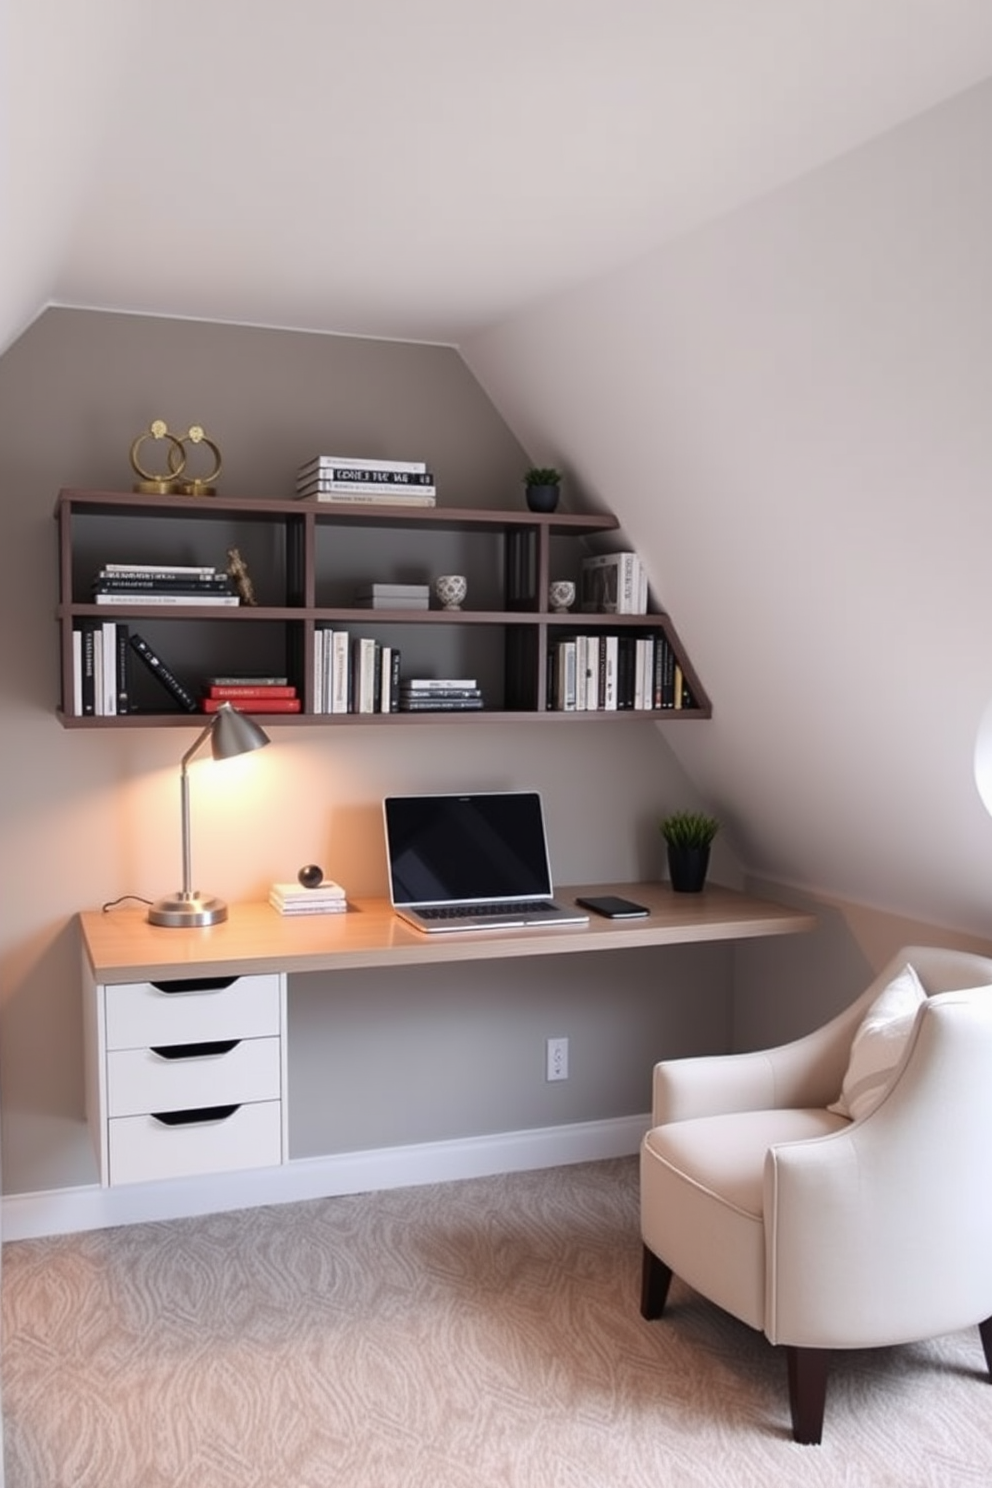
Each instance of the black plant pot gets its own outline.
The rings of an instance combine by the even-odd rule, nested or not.
[[[526,500],[529,509],[535,512],[548,513],[555,511],[559,498],[559,488],[557,484],[548,485],[526,485]]]
[[[707,873],[710,853],[709,845],[701,847],[679,847],[667,843],[667,854],[670,878],[673,891],[685,893],[701,892],[704,886]]]

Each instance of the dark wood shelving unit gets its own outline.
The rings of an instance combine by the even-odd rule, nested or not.
[[[191,727],[201,715],[150,706],[126,715],[78,716],[73,713],[73,630],[82,620],[112,620],[177,638],[194,623],[203,646],[223,636],[227,671],[281,670],[289,675],[304,703],[300,715],[265,714],[265,726],[412,726],[443,723],[461,727],[496,721],[553,723],[708,718],[712,706],[667,614],[623,615],[549,612],[546,602],[554,548],[557,562],[564,538],[575,577],[588,540],[617,531],[613,515],[330,504],[309,500],[244,500],[227,497],[156,496],[65,488],[58,496],[59,602],[56,612],[61,651],[61,722],[67,728]],[[354,636],[383,629],[430,649],[430,642],[488,646],[500,674],[501,706],[470,712],[328,714],[313,712],[314,633],[318,626],[348,629]],[[502,602],[455,612],[439,610],[381,610],[317,603],[326,585],[325,560],[359,534],[371,534],[388,567],[391,537],[394,553],[423,537],[459,534],[484,544],[489,558],[483,598]],[[548,647],[562,631],[664,635],[682,669],[696,706],[683,709],[560,711],[547,708]],[[262,555],[257,607],[97,605],[88,598],[92,576],[104,561],[213,561],[232,541]],[[160,642],[164,659],[190,686],[194,665],[173,664],[169,642]],[[264,639],[268,659],[260,669],[257,655]],[[225,668],[201,663],[198,672]]]

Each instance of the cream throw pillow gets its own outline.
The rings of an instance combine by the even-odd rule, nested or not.
[[[910,1036],[918,1008],[927,996],[913,967],[907,964],[871,1004],[855,1035],[840,1097],[828,1109],[843,1116],[858,1120],[870,1113],[881,1101]]]

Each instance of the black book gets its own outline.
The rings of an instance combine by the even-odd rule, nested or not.
[[[129,714],[132,710],[129,687],[130,665],[129,630],[127,625],[119,623],[116,628],[116,699],[118,716]]]
[[[84,716],[94,716],[96,711],[95,696],[95,664],[96,622],[84,622],[81,627],[82,635],[82,668],[81,672],[82,692],[82,712]]]
[[[194,712],[198,710],[197,699],[176,677],[147,642],[138,633],[132,633],[129,638],[129,644],[163,687],[185,712]]]

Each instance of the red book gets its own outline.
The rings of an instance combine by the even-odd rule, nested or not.
[[[211,699],[264,698],[296,698],[296,687],[291,685],[269,685],[265,684],[251,685],[246,684],[230,685],[212,684],[205,687],[204,695]]]
[[[302,706],[300,699],[293,697],[253,697],[239,699],[242,705],[238,710],[248,713],[300,713]],[[200,710],[206,713],[214,713],[225,703],[233,700],[224,698],[204,697],[200,699]]]

